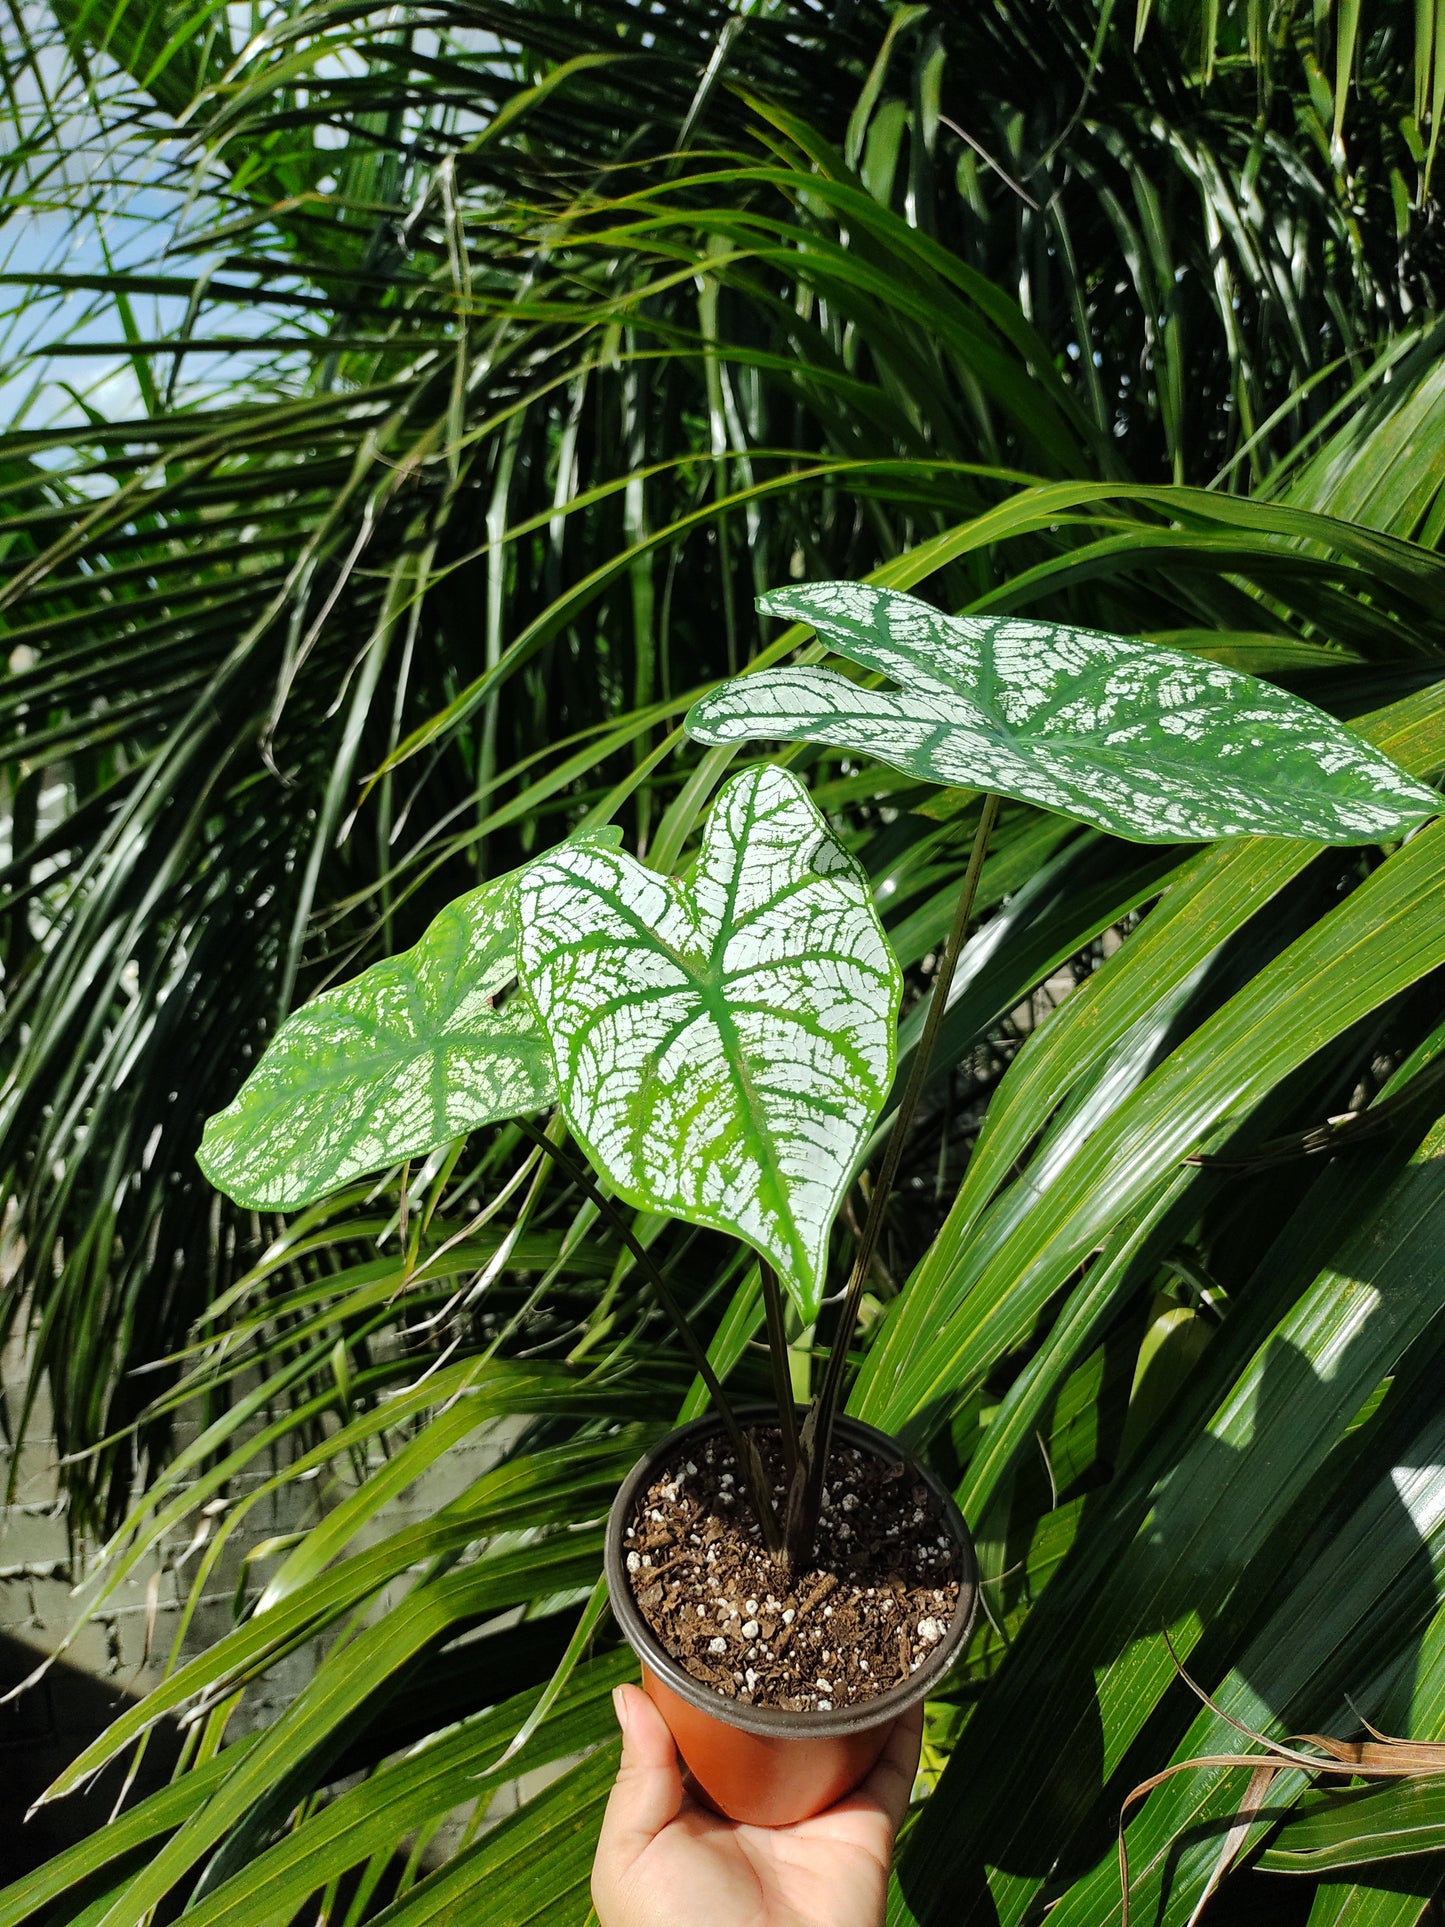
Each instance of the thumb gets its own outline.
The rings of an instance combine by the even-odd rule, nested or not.
[[[608,1803],[599,1844],[599,1856],[619,1871],[629,1866],[677,1814],[683,1801],[683,1784],[675,1744],[666,1723],[649,1697],[638,1686],[624,1685],[614,1690],[614,1703],[624,1739],[619,1773]]]

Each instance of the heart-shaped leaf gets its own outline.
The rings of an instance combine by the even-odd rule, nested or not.
[[[377,964],[346,985],[323,994],[288,1017],[230,1107],[208,1120],[198,1158],[210,1181],[242,1205],[265,1209],[296,1208],[351,1180],[408,1157],[419,1156],[492,1120],[537,1112],[556,1100],[550,1059],[529,1001],[517,995],[499,1008],[492,1001],[516,975],[518,870],[460,897],[443,910],[412,949]],[[620,842],[620,831],[604,829],[578,841],[599,847]]]
[[[755,768],[732,779],[717,798],[693,872],[686,883],[660,876],[620,852],[564,846],[530,865],[519,885],[521,976],[550,1040],[566,1120],[596,1165],[630,1203],[740,1235],[771,1261],[806,1319],[814,1317],[823,1291],[829,1228],[859,1152],[893,1081],[900,975],[860,871],[831,833],[798,780],[779,768]]]
[[[1180,841],[1256,834],[1302,836],[1333,843],[1365,842],[1391,836],[1438,813],[1442,799],[1356,735],[1313,706],[1239,671],[1138,641],[1016,617],[946,616],[914,597],[864,584],[837,582],[773,591],[758,603],[766,613],[809,622],[836,653],[892,679],[898,689],[868,689],[820,667],[784,667],[735,678],[692,707],[685,721],[689,734],[714,745],[751,737],[823,743],[854,750],[929,781],[999,791],[1138,841]]]

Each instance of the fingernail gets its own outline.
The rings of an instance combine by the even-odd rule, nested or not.
[[[622,1687],[618,1686],[613,1689],[612,1697],[616,1717],[624,1738],[626,1737],[628,1724],[628,1705],[627,1698]]]

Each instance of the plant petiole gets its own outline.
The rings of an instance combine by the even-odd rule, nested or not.
[[[882,1165],[871,1195],[822,1383],[805,1423],[805,1435],[811,1433],[813,1449],[799,1529],[801,1557],[810,1557],[818,1523],[834,1424],[849,1348],[855,1331],[865,1287],[906,1143],[921,1097],[948,1003],[952,982],[971,919],[981,873],[1000,806],[1000,797],[992,792],[985,797],[952,923],[933,982],[924,1024],[886,1145]]]
[[[704,1382],[730,1440],[759,1525],[765,1547],[775,1559],[783,1556],[783,1538],[755,1440],[741,1427],[702,1345],[696,1337],[661,1271],[612,1201],[602,1192],[586,1165],[552,1140],[529,1119],[518,1119],[515,1124],[558,1165],[589,1199],[633,1254]]]

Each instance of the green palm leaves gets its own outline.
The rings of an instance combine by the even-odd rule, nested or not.
[[[791,773],[761,767],[736,776],[719,795],[689,881],[664,878],[618,850],[615,830],[583,836],[450,905],[415,946],[290,1017],[233,1104],[208,1124],[200,1159],[210,1178],[240,1203],[273,1208],[302,1204],[355,1177],[432,1149],[488,1121],[538,1111],[559,1095],[569,1124],[598,1167],[630,1202],[741,1236],[771,1260],[806,1318],[817,1314],[832,1218],[893,1079],[901,977],[862,875]],[[519,974],[524,992],[498,1007],[493,1000]]]
[[[736,678],[691,708],[686,722],[691,735],[714,745],[751,737],[824,743],[861,752],[924,779],[996,790],[1140,841],[1176,841],[1256,834],[1302,836],[1339,844],[1377,840],[1434,816],[1441,799],[1372,747],[1310,704],[1230,668],[1124,638],[1014,617],[948,617],[916,598],[864,584],[836,582],[774,592],[759,601],[764,612],[809,622],[835,652],[898,683],[898,690],[867,688],[824,669],[791,666]]]
[[[563,847],[525,872],[520,892],[522,973],[551,1043],[567,1121],[596,1164],[631,1202],[738,1234],[770,1259],[808,1321],[818,1311],[831,1220],[893,1078],[900,977],[862,874],[834,838],[797,779],[779,768],[746,770],[721,791],[689,881],[666,880],[619,852]]]

